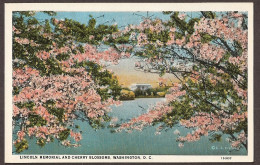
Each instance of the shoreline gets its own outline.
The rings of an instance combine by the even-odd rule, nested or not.
[[[139,99],[161,99],[159,98],[164,99],[166,98],[164,97],[137,97],[133,99],[129,99],[121,100],[119,101],[133,101]]]

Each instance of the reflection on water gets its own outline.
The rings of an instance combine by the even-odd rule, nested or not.
[[[142,131],[134,131],[131,133],[122,132],[118,133],[111,133],[111,129],[107,128],[101,129],[96,131],[91,128],[88,123],[80,121],[75,121],[75,124],[79,125],[82,132],[81,146],[77,148],[71,147],[72,148],[65,147],[58,143],[56,140],[52,143],[47,144],[42,148],[37,145],[35,139],[29,139],[29,149],[20,154],[68,154],[77,155],[75,154],[85,155],[115,155],[166,155],[245,155],[248,153],[244,148],[238,151],[234,150],[231,150],[229,143],[225,140],[227,136],[223,136],[222,141],[211,143],[208,139],[208,137],[202,137],[198,142],[185,143],[184,148],[179,148],[176,139],[177,135],[173,134],[175,128],[170,129],[166,132],[163,132],[159,135],[155,135],[156,130],[156,126],[147,128]],[[113,109],[110,115],[118,118],[120,122],[128,120],[141,114],[146,112],[148,107],[155,104],[156,102],[164,100],[161,98],[142,98],[130,101],[124,101],[122,106],[116,107],[112,107]],[[184,134],[191,131],[181,127],[176,128]]]

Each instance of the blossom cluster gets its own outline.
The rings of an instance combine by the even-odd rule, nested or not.
[[[129,57],[130,53],[125,51],[131,48],[128,46],[122,46],[122,53],[114,48],[109,48],[104,51],[98,50],[96,46],[87,43],[83,45],[83,50],[81,53],[77,48],[79,45],[74,41],[72,36],[65,36],[61,34],[55,36],[53,32],[43,32],[44,28],[38,25],[28,27],[29,29],[39,27],[38,36],[49,40],[49,45],[40,45],[48,49],[43,49],[39,47],[41,42],[27,38],[20,38],[21,30],[14,25],[12,30],[17,37],[14,37],[15,46],[21,46],[27,54],[28,58],[20,57],[14,57],[13,62],[19,62],[25,65],[13,68],[13,110],[13,125],[14,131],[17,131],[17,139],[13,142],[17,148],[17,152],[21,152],[18,146],[23,145],[23,149],[29,148],[25,143],[27,138],[33,136],[37,138],[37,144],[42,146],[46,143],[53,141],[53,138],[57,138],[64,145],[77,147],[82,137],[81,133],[75,130],[74,120],[83,118],[94,123],[102,123],[107,120],[107,112],[111,111],[110,105],[119,105],[122,103],[111,98],[102,99],[96,89],[106,88],[106,86],[100,86],[94,82],[92,75],[83,66],[75,67],[77,63],[90,61],[97,65],[106,62],[118,63],[118,60],[123,57]],[[55,63],[55,67],[60,67],[61,73],[47,74],[49,70],[53,70],[51,63]],[[61,21],[54,19],[53,23],[62,29],[66,29],[65,24]],[[36,61],[33,65],[31,62],[32,59]],[[64,41],[62,45],[60,43],[61,39]],[[15,47],[13,53],[17,53]],[[74,145],[72,142],[70,139],[74,139]],[[38,66],[39,62],[42,66]],[[17,125],[21,126],[18,129]],[[92,36],[90,40],[94,39]]]
[[[233,137],[230,142],[232,147],[237,148],[246,143],[246,123],[241,127],[241,123],[247,122],[247,81],[248,35],[248,31],[244,25],[245,18],[243,14],[239,12],[228,12],[220,16],[220,13],[212,18],[201,17],[197,20],[194,19],[194,25],[192,30],[188,29],[191,22],[185,22],[186,18],[185,13],[179,13],[178,16],[181,25],[176,24],[167,26],[167,24],[157,20],[145,19],[140,25],[130,26],[135,31],[131,33],[130,39],[137,41],[137,45],[140,51],[143,56],[142,60],[135,63],[136,68],[146,71],[146,66],[159,71],[164,70],[175,75],[178,79],[180,85],[174,83],[165,96],[166,101],[158,104],[148,110],[148,112],[132,119],[128,122],[122,124],[118,131],[125,129],[129,131],[133,129],[141,130],[146,126],[160,122],[170,123],[175,118],[181,117],[180,124],[185,127],[196,130],[184,136],[180,136],[180,132],[176,131],[178,136],[177,141],[180,142],[179,147],[184,147],[184,142],[190,142],[200,140],[200,136],[206,136],[213,132],[221,132],[224,134],[228,134]],[[161,27],[153,32],[156,33],[166,30],[168,35],[168,40],[164,44],[153,38],[149,38],[151,35],[147,31],[154,31],[154,25]],[[174,61],[183,61],[184,67],[178,67]],[[183,108],[183,115],[177,116],[177,110]],[[236,137],[235,133],[240,133]],[[168,23],[172,23],[170,19]]]
[[[196,130],[191,133],[189,133],[185,136],[179,136],[176,141],[180,141],[182,143],[186,142],[185,141],[189,142],[201,140],[200,139],[201,136],[207,136],[211,132],[217,132],[221,131],[224,132],[230,130],[235,130],[239,124],[247,119],[247,112],[239,113],[241,114],[235,113],[232,115],[230,115],[223,111],[218,112],[218,114],[201,112],[192,117],[188,120],[181,120],[179,123],[187,128],[196,128]],[[243,131],[238,137],[236,141],[237,142],[231,141],[231,146],[236,148],[241,145],[241,143],[245,142],[245,134]],[[236,143],[236,145],[233,144]]]

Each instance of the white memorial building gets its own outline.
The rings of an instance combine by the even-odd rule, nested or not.
[[[130,88],[133,92],[134,91],[137,89],[141,89],[140,90],[144,91],[150,88],[151,88],[153,87],[149,84],[132,84]]]

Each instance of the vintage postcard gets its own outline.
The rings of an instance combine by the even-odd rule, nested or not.
[[[253,3],[88,3],[6,3],[5,8],[5,163],[72,162],[253,162],[253,15]]]

